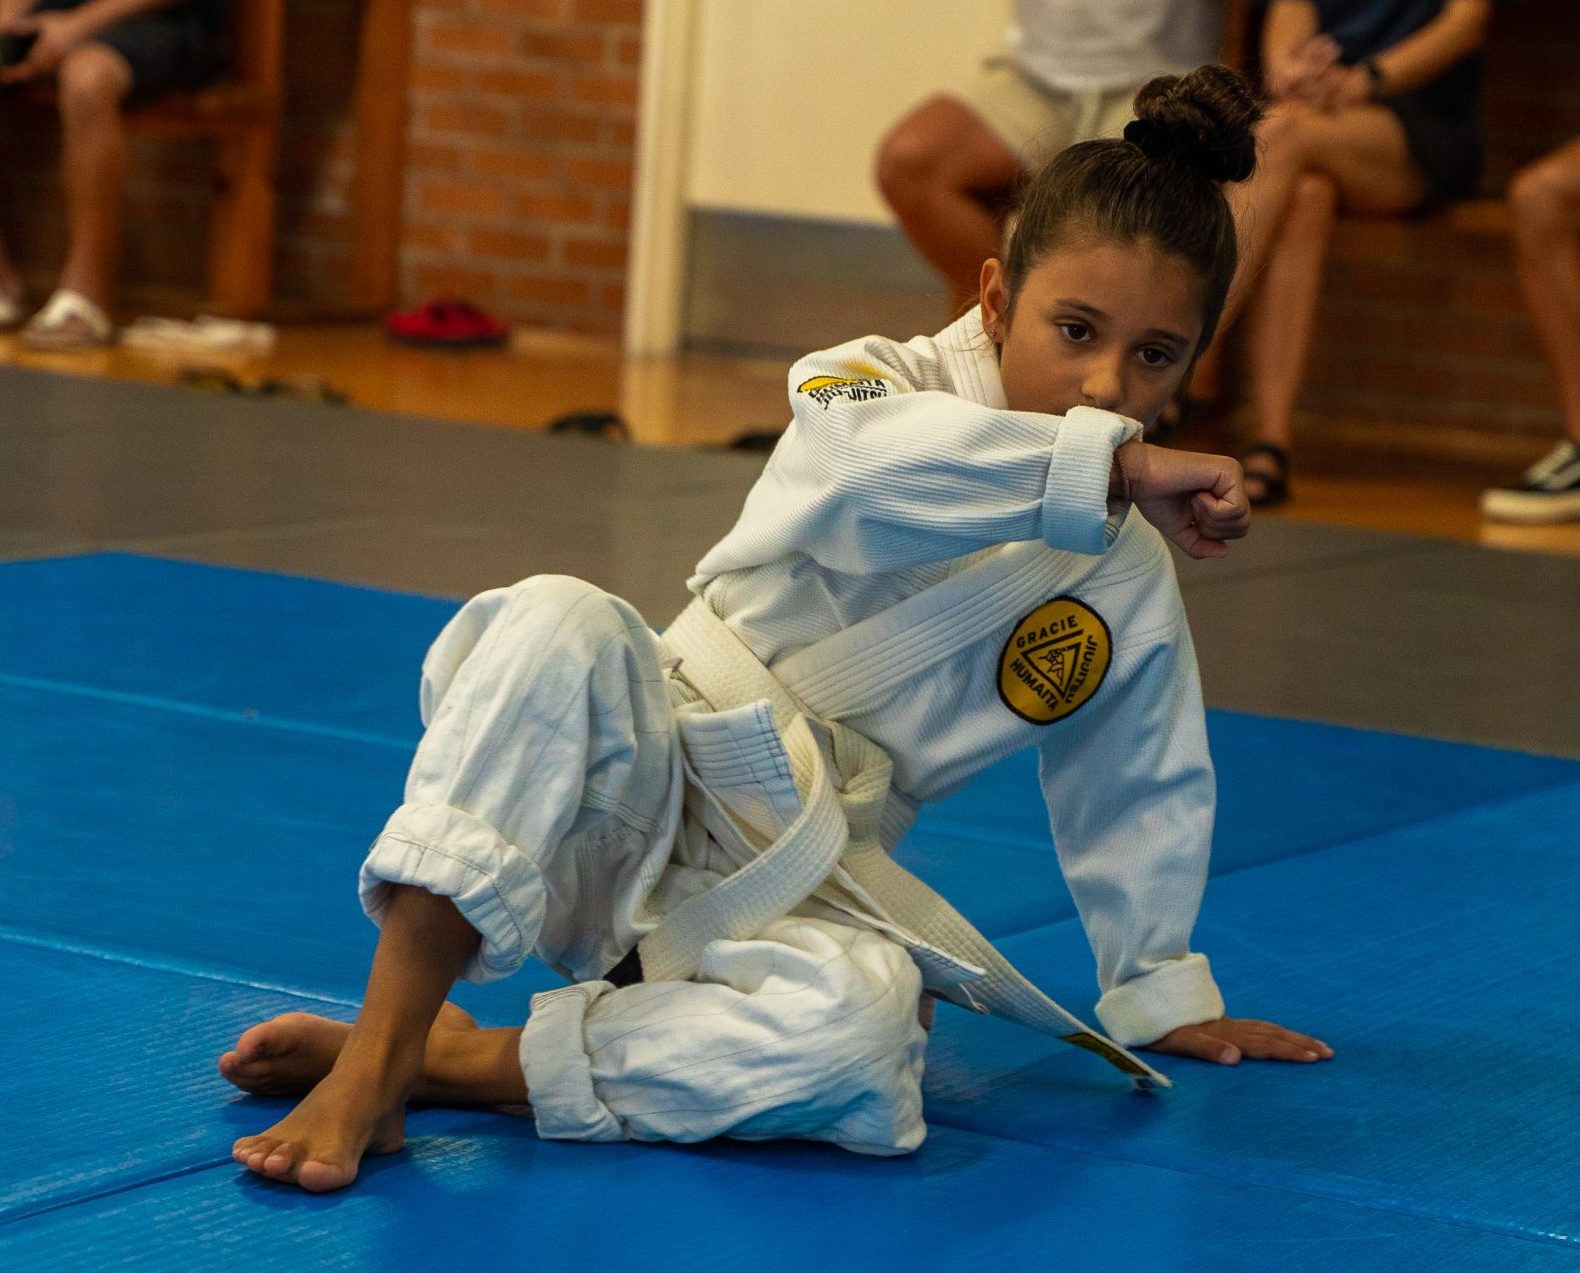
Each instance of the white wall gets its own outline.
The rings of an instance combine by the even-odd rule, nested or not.
[[[872,180],[873,155],[880,137],[908,108],[933,92],[966,80],[984,56],[1001,48],[1010,0],[701,0],[697,16],[685,198],[689,206],[870,223],[892,221]]]

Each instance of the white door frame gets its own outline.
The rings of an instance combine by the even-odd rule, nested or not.
[[[644,3],[636,159],[633,180],[633,205],[622,347],[627,354],[670,354],[679,350],[682,334],[684,287],[688,258],[686,186],[691,114],[690,91],[696,81],[698,11],[703,0],[648,0]]]

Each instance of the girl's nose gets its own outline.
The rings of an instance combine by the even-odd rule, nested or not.
[[[1082,401],[1087,405],[1104,410],[1113,410],[1122,399],[1123,389],[1122,377],[1118,368],[1109,359],[1098,359],[1092,363],[1082,381],[1081,390]]]

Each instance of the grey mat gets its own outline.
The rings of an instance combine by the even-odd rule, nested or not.
[[[201,392],[0,367],[0,558],[113,548],[457,597],[534,573],[575,573],[627,598],[660,624],[686,600],[682,582],[705,549],[730,526],[762,462],[751,456],[632,447],[347,409],[209,395]],[[1178,561],[1210,705],[1580,757],[1580,681],[1566,674],[1580,640],[1580,560],[1506,552],[1429,539],[1265,520],[1221,562]]]

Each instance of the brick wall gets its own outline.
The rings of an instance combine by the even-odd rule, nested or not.
[[[465,294],[513,321],[582,331],[617,332],[622,309],[640,45],[641,0],[416,0],[400,286],[405,304],[439,292]],[[348,201],[353,159],[358,5],[352,0],[290,0],[287,22],[286,120],[281,169],[276,294],[294,309],[335,315],[347,306]],[[125,278],[130,302],[149,295],[202,297],[203,254],[190,229],[205,224],[214,174],[203,144],[136,141],[127,206]],[[26,127],[13,127],[7,103],[0,98],[0,226],[35,288],[48,287],[63,250],[63,214],[56,162],[59,135],[48,115],[29,109]]]
[[[576,330],[616,331],[623,303],[640,47],[641,0],[425,0],[417,4],[402,269],[402,290],[409,297],[462,293],[517,321]]]

